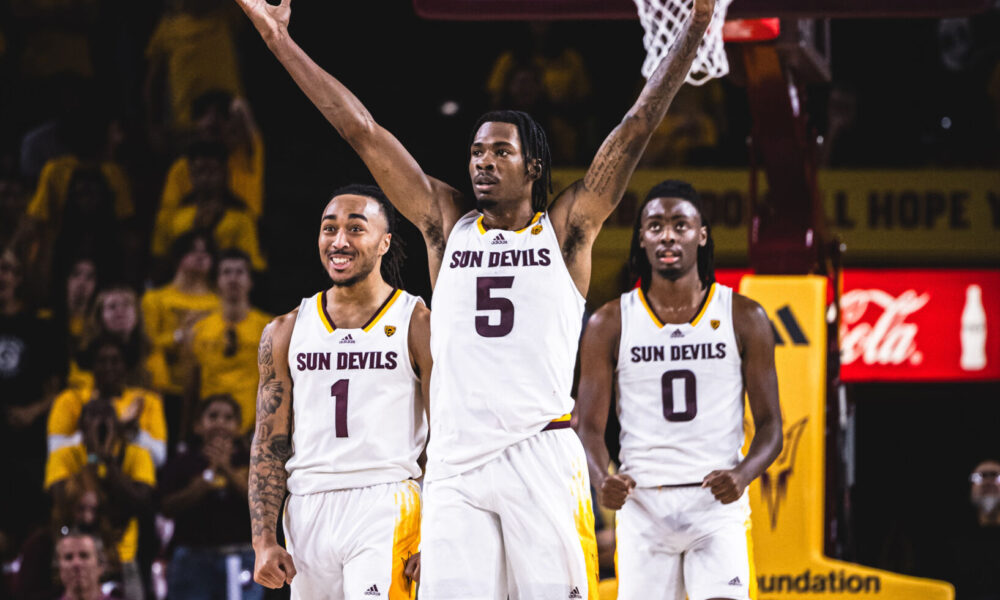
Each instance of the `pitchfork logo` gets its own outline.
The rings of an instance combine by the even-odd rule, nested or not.
[[[778,519],[779,509],[786,496],[788,484],[794,470],[798,446],[807,425],[808,417],[804,417],[784,430],[783,450],[779,456],[761,476],[761,494],[767,506],[772,530],[776,528]]]

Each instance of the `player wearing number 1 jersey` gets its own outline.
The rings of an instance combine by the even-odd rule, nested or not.
[[[568,428],[572,374],[591,266],[591,248],[601,226],[620,201],[641,154],[686,75],[713,13],[715,0],[695,0],[692,18],[672,50],[649,78],[637,101],[600,147],[584,178],[572,184],[549,205],[549,152],[544,132],[529,115],[508,110],[482,116],[470,139],[468,167],[477,209],[473,211],[456,189],[426,174],[400,142],[378,124],[354,94],[312,61],[289,37],[290,0],[274,6],[263,0],[238,0],[267,44],[295,81],[361,158],[398,210],[421,230],[426,243],[433,291],[432,352],[436,367],[431,382],[431,426],[422,523],[420,598],[427,599],[596,598],[596,546],[585,456],[577,438]],[[464,51],[489,54],[497,40],[481,40]]]
[[[618,599],[660,598],[669,600],[746,599],[754,597],[755,585],[749,550],[749,503],[743,491],[780,454],[782,437],[772,330],[764,310],[755,302],[714,281],[711,234],[696,191],[686,183],[669,180],[654,187],[641,205],[633,234],[630,266],[641,285],[599,309],[591,318],[581,343],[580,432],[600,503],[619,512],[616,522]],[[604,438],[610,400],[616,391],[621,429],[620,473],[608,475],[609,457]],[[744,390],[748,398],[756,431],[746,457],[741,456],[743,442]]]
[[[349,186],[334,193],[323,213],[319,238],[319,253],[333,287],[303,300],[298,308],[272,322],[263,332],[259,352],[260,377],[249,486],[256,581],[271,588],[291,583],[292,598],[327,599],[411,598],[413,586],[403,569],[418,550],[420,510],[418,459],[427,439],[425,392],[430,373],[429,312],[421,300],[399,289],[398,250],[392,240],[394,211],[381,191],[373,186]],[[277,544],[275,533],[278,513],[287,488],[284,516],[286,549]]]

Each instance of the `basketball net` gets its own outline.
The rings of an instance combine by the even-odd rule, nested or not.
[[[639,19],[644,30],[643,43],[647,53],[642,69],[642,74],[647,78],[652,74],[678,38],[691,16],[694,0],[633,0],[637,6]],[[686,77],[686,82],[695,85],[701,85],[713,78],[722,77],[728,73],[728,63],[724,47],[723,28],[728,7],[732,0],[716,0],[715,12],[708,28],[698,48],[690,71]]]

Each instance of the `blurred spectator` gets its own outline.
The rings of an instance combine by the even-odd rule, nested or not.
[[[87,533],[70,531],[60,539],[55,547],[60,581],[65,591],[59,600],[110,600],[110,596],[105,595],[102,591],[100,581],[106,565],[103,559],[103,544],[97,536]]]
[[[195,394],[187,402],[221,394],[230,395],[239,405],[242,418],[238,433],[245,435],[250,434],[255,423],[255,408],[258,380],[256,357],[262,331],[273,317],[250,306],[250,293],[252,286],[250,258],[244,253],[230,248],[219,255],[217,284],[222,306],[194,325],[191,347],[196,361],[192,361],[193,373],[190,380]]]
[[[196,439],[191,449],[171,459],[164,470],[159,490],[163,513],[174,520],[175,526],[172,542],[174,549],[168,572],[168,589],[170,596],[188,600],[213,599],[227,597],[227,577],[238,577],[241,571],[253,572],[254,556],[251,546],[249,511],[246,503],[249,452],[239,436],[241,418],[239,405],[228,395],[209,396],[200,406],[194,429]],[[263,597],[263,589],[252,581],[242,584],[242,599],[255,600]],[[237,561],[238,569],[229,568],[230,561]]]
[[[956,585],[956,600],[1000,600],[1000,461],[986,460],[976,465],[969,477],[970,485],[969,497],[973,510],[972,517],[954,528],[941,560],[946,564],[942,576]]]
[[[223,0],[171,0],[169,9],[156,26],[146,50],[148,64],[146,94],[151,130],[154,136],[158,136],[162,126],[174,134],[188,132],[192,126],[191,108],[193,100],[209,90],[224,90],[235,96],[242,95],[242,85],[236,51],[234,30],[244,22],[234,4]]]
[[[138,541],[138,516],[150,512],[152,491],[155,484],[155,470],[151,456],[146,449],[125,440],[113,406],[107,401],[87,402],[80,414],[79,427],[83,439],[81,443],[61,447],[50,453],[46,467],[45,488],[50,491],[57,505],[62,502],[61,496],[65,494],[69,478],[82,471],[89,471],[98,481],[103,494],[109,501],[109,519],[117,532],[117,551],[122,564],[122,577],[124,585],[124,595],[127,600],[142,600],[144,595],[141,577],[135,558]]]
[[[56,333],[50,319],[36,312],[22,297],[23,263],[10,248],[0,252],[0,471],[4,475],[7,492],[0,494],[0,558],[5,559],[20,546],[28,532],[45,521],[47,510],[41,488],[45,457],[45,416],[59,387],[66,366],[63,342]]]
[[[527,24],[527,32],[523,39],[514,44],[514,49],[505,51],[496,60],[491,70],[486,86],[494,107],[504,109],[528,102],[548,117],[539,120],[548,128],[553,160],[557,162],[574,162],[580,160],[579,132],[589,130],[587,104],[591,93],[590,78],[582,57],[578,51],[565,44],[560,35],[562,31],[559,25],[538,21]],[[541,83],[541,97],[531,103],[532,98],[537,92],[532,88]],[[526,65],[534,65],[538,71],[526,70]]]
[[[173,280],[165,286],[147,291],[142,298],[141,307],[147,335],[153,345],[153,351],[163,353],[168,369],[168,382],[163,391],[165,396],[169,436],[175,443],[185,441],[182,426],[187,420],[183,410],[182,395],[189,384],[186,380],[191,368],[182,361],[187,353],[181,351],[189,345],[194,324],[221,306],[219,299],[214,292],[211,278],[215,248],[210,233],[195,231],[180,236],[172,245],[170,254],[174,268]]]
[[[124,285],[114,285],[99,292],[84,326],[77,350],[82,352],[94,340],[105,335],[115,336],[123,342],[130,362],[135,364],[126,374],[126,384],[130,386],[143,387],[157,391],[168,385],[168,374],[165,359],[161,352],[153,352],[143,324],[137,295],[131,287]],[[80,368],[77,362],[71,363],[69,387],[93,387],[93,374]]]
[[[64,391],[56,398],[48,419],[48,446],[50,454],[61,448],[78,444],[86,433],[77,427],[84,406],[94,402],[102,402],[113,406],[119,420],[119,431],[123,440],[146,449],[157,466],[165,462],[167,450],[167,432],[162,401],[158,394],[146,389],[126,386],[127,372],[133,368],[138,356],[129,354],[124,342],[112,334],[106,334],[92,341],[85,353],[83,365],[93,369],[93,386],[89,388],[70,388]]]
[[[262,138],[246,99],[235,98],[227,92],[211,91],[196,98],[192,107],[196,140],[223,143],[228,150],[227,162],[228,170],[228,188],[231,193],[244,202],[255,220],[260,217],[263,207],[264,146]],[[190,158],[185,155],[177,159],[170,168],[164,186],[157,220],[169,220],[173,212],[178,209],[182,201],[193,189]]]
[[[53,270],[58,270],[60,261],[80,250],[93,254],[105,269],[112,270],[121,266],[125,249],[133,250],[134,241],[125,237],[128,222],[134,212],[128,181],[124,171],[116,163],[81,154],[71,154],[49,161],[43,169],[37,187],[18,232],[18,240],[30,242],[32,271],[39,282],[38,289],[47,293]],[[73,227],[63,227],[68,223]]]
[[[264,270],[266,264],[260,252],[255,220],[243,201],[231,193],[227,186],[227,149],[223,144],[211,142],[197,142],[190,147],[187,153],[192,189],[181,201],[180,207],[170,213],[169,219],[165,221],[158,219],[153,235],[152,255],[162,261],[173,241],[185,233],[197,229],[211,232],[217,248],[238,248],[250,256],[255,270]]]
[[[722,83],[716,79],[701,86],[683,85],[670,105],[670,109],[653,134],[640,160],[640,166],[659,167],[669,167],[685,165],[708,165],[725,127],[724,94]]]
[[[99,483],[92,472],[84,470],[68,479],[61,497],[53,507],[51,525],[40,529],[27,540],[22,549],[16,596],[19,600],[49,600],[59,593],[53,574],[56,541],[66,532],[76,531],[96,536],[103,542],[103,559],[106,576],[112,579],[120,578],[120,566],[115,546],[115,536],[107,514],[107,499],[103,497]]]

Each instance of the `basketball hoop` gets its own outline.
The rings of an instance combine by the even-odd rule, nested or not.
[[[643,43],[647,53],[642,69],[642,74],[648,79],[676,41],[691,16],[694,0],[634,0],[638,10],[638,15],[644,30]],[[716,0],[715,12],[708,28],[698,48],[690,71],[686,77],[686,82],[695,85],[701,85],[713,78],[725,76],[729,71],[723,40],[723,25],[731,0]]]

